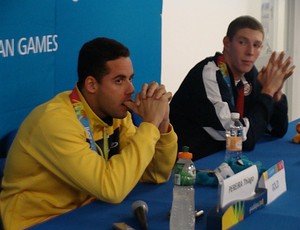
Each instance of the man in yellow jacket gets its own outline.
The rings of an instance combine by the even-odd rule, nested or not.
[[[134,73],[129,51],[124,45],[112,39],[104,38],[97,38],[86,43],[80,50],[78,62],[78,81],[76,86],[72,91],[62,92],[49,101],[35,108],[23,122],[9,151],[5,168],[0,197],[1,215],[3,223],[5,229],[24,229],[86,204],[96,199],[111,203],[120,203],[139,181],[161,183],[168,180],[177,155],[177,136],[169,122],[169,102],[171,98],[171,93],[166,91],[165,87],[154,82],[143,85],[141,92],[136,95],[136,100],[131,100],[135,90],[132,81]],[[129,110],[139,115],[143,121],[137,128],[133,123]]]

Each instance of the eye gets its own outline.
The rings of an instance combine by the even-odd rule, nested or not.
[[[253,44],[254,48],[258,49],[262,47],[262,43],[258,42]]]
[[[238,41],[240,45],[245,46],[249,43],[244,39],[239,39]]]
[[[124,82],[128,82],[132,83],[133,77],[134,76],[128,77],[127,77],[123,75],[118,75],[120,76],[116,76],[114,79],[114,83],[120,85],[126,83]]]
[[[115,83],[118,84],[123,84],[121,83],[125,80],[123,78],[119,77],[115,79]]]

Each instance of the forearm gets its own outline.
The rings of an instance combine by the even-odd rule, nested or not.
[[[280,137],[284,136],[287,131],[288,125],[288,104],[286,96],[285,97],[284,93],[279,101],[274,103],[274,108],[273,113],[270,120],[270,131],[271,135],[275,136]]]
[[[250,125],[249,129],[247,133],[247,139],[243,144],[243,148],[246,150],[252,150],[254,147],[256,143],[266,132],[273,110],[273,98],[270,96],[266,94],[260,94],[258,100],[253,107],[250,112],[245,116],[248,118]]]
[[[169,178],[171,174],[174,165],[177,158],[178,149],[177,148],[177,136],[173,129],[173,128],[170,124],[170,130],[168,133],[162,134],[159,140],[156,145],[155,150],[155,154],[151,162],[148,166],[140,181],[146,182],[161,183],[166,182]]]
[[[42,149],[38,152],[43,152],[47,153],[51,148],[51,154],[39,155],[38,159],[51,173],[55,175],[71,187],[75,188],[80,191],[91,195],[103,201],[113,203],[118,203],[122,201],[140,180],[145,170],[148,166],[152,159],[154,154],[154,147],[159,139],[160,134],[157,128],[151,124],[143,122],[136,131],[131,129],[133,126],[123,127],[120,136],[120,149],[119,153],[113,156],[107,161],[95,152],[91,150],[89,145],[86,141],[85,131],[83,127],[74,130],[74,135],[63,135],[62,132],[66,132],[63,126],[57,126],[60,135],[64,137],[70,137],[70,139],[60,138],[55,141],[50,141],[46,144],[40,146]],[[50,127],[48,127],[43,139],[52,140],[48,137]],[[130,130],[129,133],[126,129]]]

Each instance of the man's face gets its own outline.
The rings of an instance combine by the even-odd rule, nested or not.
[[[124,105],[124,101],[132,100],[132,96],[134,92],[134,87],[132,83],[133,75],[133,69],[131,59],[128,57],[122,57],[115,60],[109,61],[107,62],[107,66],[110,72],[104,76],[101,81],[98,85],[98,89],[95,95],[96,104],[94,112],[102,119],[107,117],[120,118],[124,118],[127,114],[128,108]]]
[[[224,43],[224,49],[227,54],[228,60],[226,60],[229,65],[231,70],[233,73],[235,78],[240,78],[244,74],[250,71],[254,65],[261,51],[263,42],[263,35],[260,31],[247,28],[239,30],[232,39],[231,41],[227,38]]]

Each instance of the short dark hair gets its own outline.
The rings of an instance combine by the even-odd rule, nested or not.
[[[84,44],[80,50],[78,60],[77,72],[78,74],[78,86],[80,89],[83,87],[85,80],[87,76],[93,76],[99,83],[103,76],[108,73],[109,70],[105,62],[117,59],[121,57],[129,57],[130,53],[129,49],[119,42],[115,40],[108,38],[103,37],[99,37],[92,40]]]
[[[232,40],[236,33],[241,29],[247,28],[260,31],[263,35],[264,38],[264,30],[262,25],[258,20],[251,16],[245,15],[247,16],[241,16],[235,19],[229,24],[226,35],[230,40]]]

